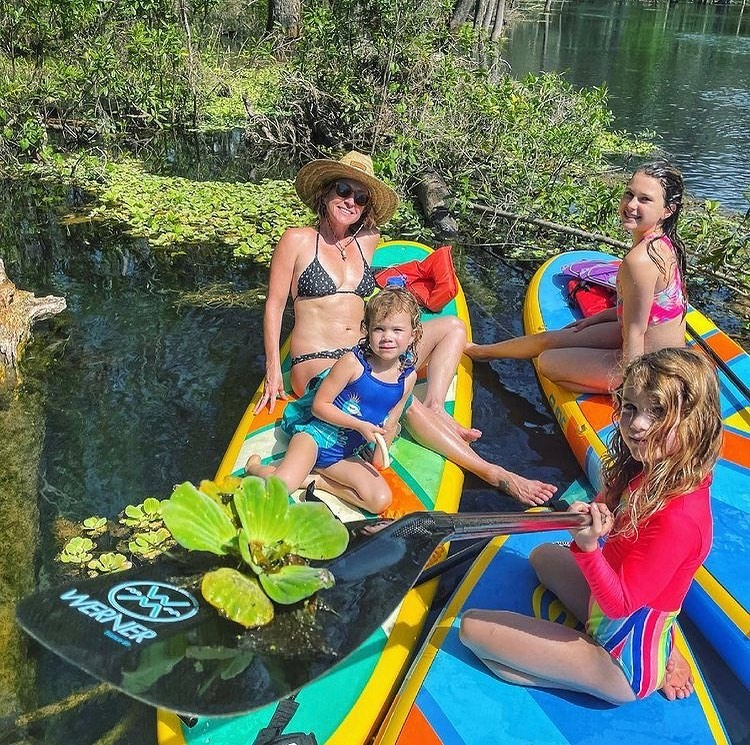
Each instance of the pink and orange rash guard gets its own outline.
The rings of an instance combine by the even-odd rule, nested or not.
[[[637,698],[645,697],[661,685],[672,644],[672,626],[695,574],[709,553],[712,540],[712,523],[709,475],[694,491],[673,498],[660,510],[639,526],[637,536],[616,536],[606,539],[602,548],[589,552],[582,552],[575,543],[571,543],[571,552],[591,589],[591,595],[586,630],[621,666]],[[638,484],[634,479],[629,488]]]

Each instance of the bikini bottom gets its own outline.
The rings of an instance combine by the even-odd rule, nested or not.
[[[300,363],[316,359],[330,359],[337,360],[343,356],[352,349],[350,348],[340,348],[332,350],[320,350],[322,351],[308,353],[297,356],[291,358],[291,365],[293,366]]]

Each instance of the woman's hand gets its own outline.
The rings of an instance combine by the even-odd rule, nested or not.
[[[280,368],[271,371],[267,371],[264,381],[263,393],[254,409],[255,414],[262,410],[264,406],[268,406],[269,413],[273,411],[278,398],[286,400],[289,398],[284,389],[283,379]]]
[[[573,502],[567,511],[591,515],[592,521],[590,525],[578,530],[571,530],[570,533],[581,551],[590,552],[597,549],[599,538],[607,535],[612,530],[614,519],[612,513],[604,503],[600,502],[587,503],[581,502]]]

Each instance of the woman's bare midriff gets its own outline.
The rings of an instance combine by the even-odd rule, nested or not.
[[[293,357],[325,350],[334,350],[355,345],[362,336],[361,325],[364,315],[364,301],[358,296],[351,293],[339,293],[319,298],[298,298],[295,302],[295,323],[291,335],[291,353]],[[292,384],[296,394],[300,395],[311,378],[333,365],[334,359],[312,359],[298,364],[292,368]],[[300,311],[304,303],[304,312]]]

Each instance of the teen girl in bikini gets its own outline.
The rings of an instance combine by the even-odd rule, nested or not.
[[[687,308],[687,296],[685,284],[685,248],[676,231],[683,198],[683,183],[681,173],[664,161],[641,165],[630,179],[620,203],[619,212],[623,227],[632,235],[632,247],[621,263],[617,277],[617,306],[581,320],[564,329],[525,336],[485,345],[469,344],[465,352],[474,360],[505,358],[529,359],[539,356],[539,370],[547,378],[573,391],[586,392],[609,392],[620,384],[622,367],[640,354],[662,348],[684,346],[684,318]]]
[[[615,395],[615,429],[603,473],[603,490],[594,504],[574,503],[569,510],[591,513],[592,526],[571,533],[574,539],[569,548],[558,544],[544,544],[533,551],[531,561],[542,585],[552,590],[577,618],[586,621],[586,632],[510,612],[470,610],[463,615],[461,639],[495,675],[511,683],[586,692],[616,705],[629,702],[664,687],[673,638],[672,626],[695,574],[711,549],[712,531],[709,486],[721,443],[721,422],[717,379],[714,369],[703,355],[684,349],[665,349],[638,357],[624,370],[624,382]],[[668,698],[682,698],[693,690],[689,682],[676,693],[664,690]]]
[[[273,473],[282,479],[291,493],[305,483],[312,470],[342,487],[335,492],[356,506],[378,514],[390,506],[391,494],[388,485],[373,466],[382,466],[382,455],[377,448],[372,458],[363,459],[360,453],[367,444],[376,444],[377,436],[393,432],[416,381],[414,348],[422,333],[419,307],[413,295],[404,289],[386,288],[367,303],[362,329],[365,335],[356,348],[346,350],[330,369],[320,374],[316,389],[286,406],[281,429],[291,438],[286,455],[277,467],[261,465],[260,456],[252,455],[245,466],[246,473],[267,477]]]
[[[303,395],[311,381],[356,344],[359,338],[365,298],[376,288],[369,266],[381,237],[376,227],[391,218],[398,201],[394,191],[374,175],[371,158],[352,151],[338,160],[317,160],[302,167],[294,184],[301,199],[318,214],[317,227],[288,228],[273,253],[264,321],[264,344],[266,356],[266,373],[263,392],[255,411],[267,406],[271,412],[278,397],[285,398],[279,348],[283,313],[290,294],[293,299],[294,323],[291,333],[292,386],[297,396]],[[462,322],[453,316],[427,321],[416,351],[421,365],[429,364],[427,386],[424,402],[414,398],[404,417],[411,434],[421,443],[528,505],[542,504],[555,493],[555,486],[524,478],[480,457],[469,445],[482,433],[461,427],[444,409],[445,397],[466,343],[466,330]],[[326,489],[325,478],[319,484]]]

